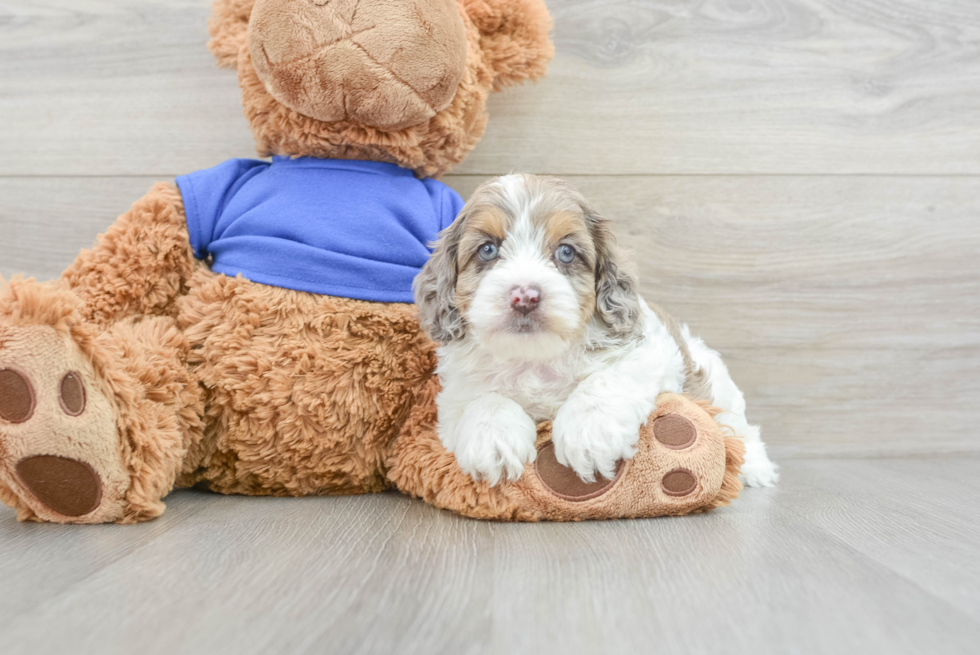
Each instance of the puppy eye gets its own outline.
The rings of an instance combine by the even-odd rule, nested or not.
[[[498,248],[493,242],[488,242],[479,247],[478,254],[479,258],[483,261],[491,261],[497,258],[498,254]]]
[[[576,251],[572,246],[566,245],[561,245],[556,251],[556,258],[561,262],[567,264],[572,262],[576,255]]]

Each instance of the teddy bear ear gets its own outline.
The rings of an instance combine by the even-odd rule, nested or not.
[[[460,0],[461,6],[479,30],[481,35],[481,48],[494,73],[494,87],[495,91],[543,76],[554,53],[554,47],[549,37],[553,21],[543,0]]]
[[[247,39],[249,18],[256,0],[214,0],[208,25],[210,36],[208,48],[218,61],[219,66],[225,68],[236,69],[239,51]]]

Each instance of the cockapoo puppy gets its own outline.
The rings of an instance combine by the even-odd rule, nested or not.
[[[465,473],[494,485],[504,477],[515,481],[535,455],[536,423],[552,419],[556,459],[587,481],[593,481],[596,474],[612,479],[618,461],[633,457],[640,428],[654,409],[657,396],[664,392],[687,393],[723,409],[715,421],[732,429],[746,444],[743,479],[750,486],[770,486],[778,481],[777,467],[769,460],[758,427],[746,422],[744,398],[718,354],[674,320],[639,297],[636,278],[623,263],[608,224],[573,187],[559,179],[514,173],[482,184],[452,225],[441,233],[432,256],[415,281],[415,297],[422,326],[440,345],[438,371],[443,389],[437,399],[440,438]]]

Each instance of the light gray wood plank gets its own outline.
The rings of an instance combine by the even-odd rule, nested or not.
[[[202,509],[204,505],[192,506],[165,513],[163,517],[136,530],[114,525],[92,526],[79,526],[72,530],[58,525],[34,523],[17,523],[14,511],[0,504],[0,575],[3,591],[0,595],[0,627],[17,615],[30,612],[43,602],[62,593],[113,563],[132,554],[155,539],[173,529]]]
[[[980,251],[980,178],[799,177],[570,177],[612,220],[623,244],[630,248],[639,267],[644,295],[687,323],[722,353],[747,397],[750,418],[762,424],[765,437],[781,455],[860,455],[979,451],[977,399],[980,393],[980,270],[976,264]],[[0,224],[12,237],[0,241],[0,275],[18,272],[52,278],[157,179],[149,178],[84,178],[0,179]],[[446,180],[467,196],[484,178],[454,175]]]
[[[939,600],[877,561],[842,544],[800,515],[825,502],[820,491],[786,497],[797,489],[794,460],[787,464],[780,488],[748,491],[732,508],[704,517],[604,524],[534,526],[523,531],[496,528],[496,587],[507,591],[494,597],[501,624],[510,626],[497,643],[500,652],[534,652],[546,645],[550,652],[768,653],[907,652],[970,652],[972,636],[980,627],[962,607]],[[823,462],[825,478],[834,479],[833,462]],[[953,548],[977,549],[952,537]]]
[[[873,0],[696,1],[550,0],[557,53],[549,77],[537,85],[511,90],[491,100],[491,128],[459,173],[492,174],[515,169],[556,173],[768,173],[980,173],[980,49],[980,5],[969,0],[906,0],[884,3]],[[0,76],[5,82],[0,104],[0,174],[126,174],[175,175],[253,152],[253,143],[241,113],[235,74],[215,68],[205,48],[209,0],[1,0],[4,39],[0,47]]]
[[[0,100],[0,146],[6,153],[0,165],[0,175],[96,174],[110,172],[123,175],[143,173],[168,177],[213,165],[233,156],[254,156],[254,145],[241,109],[236,74],[217,68],[206,47],[210,0],[1,0],[0,15],[4,17],[4,39],[0,48],[0,74],[6,89]]]
[[[181,529],[170,531],[133,550],[125,562],[113,562],[62,593],[53,594],[43,606],[4,615],[1,621],[14,649],[4,652],[195,653],[266,653],[487,652],[481,647],[490,641],[491,549],[488,524],[457,518],[395,494],[342,498],[260,499],[182,492],[174,495],[169,511],[181,516]],[[66,548],[60,557],[70,561],[71,553]],[[147,528],[138,526],[128,528],[136,534]]]
[[[0,613],[8,653],[229,653],[302,652],[497,653],[584,652],[733,653],[971,653],[980,634],[980,623],[962,594],[979,573],[975,522],[966,525],[980,501],[980,460],[937,459],[894,462],[787,461],[779,488],[747,491],[734,505],[705,516],[639,521],[523,525],[475,522],[393,494],[344,498],[262,499],[179,492],[170,499],[171,528],[141,542],[131,535],[144,535],[158,524],[110,528],[48,527],[44,532],[10,521],[10,510],[0,509],[0,541],[36,545],[4,552],[10,568],[25,571],[19,582],[3,588],[12,601]],[[97,533],[106,552],[126,552],[33,605],[18,609],[34,575],[43,578],[46,566],[67,571],[76,558],[74,534]],[[932,495],[900,480],[940,480]],[[959,525],[934,537],[924,532]]]
[[[154,183],[166,178],[140,177],[97,178],[27,178],[0,178],[0,275],[7,278],[18,273],[41,280],[54,279],[74,260],[80,249],[92,247],[98,234],[102,233],[137,200],[150,190]]]
[[[850,461],[844,460],[796,461],[791,467],[795,481],[782,491],[780,500],[810,523],[972,616],[980,618],[980,495],[976,478],[980,468],[977,458],[962,459],[898,459]]]
[[[723,174],[977,173],[979,161],[980,127],[976,119],[980,103],[980,5],[969,0],[741,0],[734,2],[722,0],[550,0],[557,53],[549,77],[533,88],[516,89],[491,101],[491,125],[479,148],[457,173],[491,173],[513,169],[560,174]]]

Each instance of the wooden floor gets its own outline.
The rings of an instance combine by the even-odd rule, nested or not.
[[[557,54],[547,80],[493,97],[489,130],[475,151],[446,181],[466,196],[486,177],[517,170],[569,177],[613,222],[638,264],[644,291],[722,352],[784,474],[777,489],[747,491],[733,507],[700,517],[578,525],[504,525],[459,519],[398,495],[286,501],[175,493],[163,518],[142,526],[70,528],[17,524],[10,510],[0,508],[0,653],[192,653],[393,652],[448,653],[980,653],[980,110],[980,1],[963,0],[550,0]],[[255,153],[233,73],[217,69],[204,47],[209,0],[0,0],[0,273],[52,278],[154,182]]]
[[[579,524],[498,524],[460,518],[395,494],[341,498],[263,499],[217,496],[190,491],[174,493],[162,518],[148,525],[69,528],[16,524],[12,511],[0,510],[0,630],[5,655],[52,653],[232,653],[239,655],[274,653],[570,653],[752,653],[756,655],[867,653],[911,654],[976,653],[980,635],[980,458],[787,461],[779,488],[747,491],[737,504],[706,516]]]

